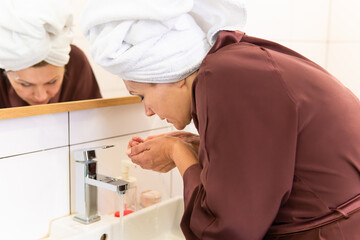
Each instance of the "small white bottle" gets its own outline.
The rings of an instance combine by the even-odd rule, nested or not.
[[[129,184],[127,191],[126,189],[125,198],[125,209],[136,211],[138,208],[137,193],[136,178],[132,176],[129,175],[130,167],[135,166],[137,166],[129,160],[128,159],[124,159],[121,163],[122,163],[121,168],[121,176],[119,177],[118,178],[128,182]]]

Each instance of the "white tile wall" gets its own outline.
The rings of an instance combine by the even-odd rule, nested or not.
[[[353,43],[330,43],[329,47],[328,70],[342,82],[346,86],[352,90],[360,98],[360,41]]]
[[[327,65],[327,69],[334,75],[359,97],[360,97],[360,86],[359,82],[360,78],[360,31],[358,30],[360,25],[360,2],[351,0],[332,0],[331,16],[330,25],[331,23],[329,38],[328,52]]]
[[[301,54],[312,61],[325,68],[326,66],[326,60],[327,44],[324,42],[316,42],[310,41],[312,42],[297,41],[293,41],[288,43],[288,47],[297,52]]]
[[[0,202],[0,207],[1,217],[0,219],[1,239],[13,239],[17,240],[30,239],[39,239],[47,234],[50,220],[66,215],[70,213],[69,204],[69,152],[67,147],[61,148],[13,157],[0,159],[0,189],[1,193]]]
[[[332,4],[331,17],[332,15],[331,22],[330,41],[360,41],[360,33],[359,29],[360,23],[360,2],[355,0],[331,0]]]
[[[292,1],[286,0],[276,0],[272,1],[262,0],[248,0],[247,3],[248,16],[247,23],[245,28],[245,32],[250,35],[271,40],[282,40],[291,38],[292,18]]]
[[[311,41],[317,41],[326,42],[328,33],[329,9],[330,4],[329,0],[315,0],[317,1],[309,0],[292,0],[291,18],[292,24],[291,30],[292,36],[292,40]]]
[[[151,129],[167,127],[170,125],[165,121],[161,121],[157,116],[149,117],[145,117],[143,106],[142,102],[137,104],[123,105],[122,106],[110,107],[85,110],[71,112],[70,117],[70,145],[91,141],[124,135],[130,133],[134,133]]]
[[[29,117],[11,119],[1,120],[0,123],[0,131],[1,135],[0,142],[1,149],[0,154],[0,158],[19,154],[68,145],[68,113],[57,113],[57,114],[33,116]]]
[[[329,9],[329,0],[319,0],[315,1],[309,0],[276,0],[272,1],[262,0],[253,0],[247,1],[248,11],[248,18],[247,25],[245,29],[248,34],[259,37],[277,41],[281,40],[322,41],[326,41],[328,29]]]
[[[248,20],[245,32],[250,35],[274,41],[296,51],[315,62],[321,66],[326,68],[326,59],[329,13],[330,4],[329,0],[321,0],[317,1],[305,0],[277,0],[273,1],[261,0],[253,0],[247,1],[248,9]]]

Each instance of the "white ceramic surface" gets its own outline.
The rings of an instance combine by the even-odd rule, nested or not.
[[[150,129],[165,128],[171,126],[165,121],[161,121],[157,116],[147,117],[144,112],[144,108],[142,103],[136,103],[138,104],[133,104],[85,110],[70,112],[70,145],[99,140],[113,137],[117,137],[149,130]]]
[[[111,215],[104,215],[100,221],[87,225],[86,225],[73,221],[73,215],[56,220],[51,223],[48,240],[58,240],[62,239],[73,240],[99,240],[102,236],[106,236],[106,240],[181,240],[185,239],[180,228],[180,223],[183,212],[183,199],[180,197],[167,200],[125,216],[123,220],[123,228],[121,228],[121,221]]]
[[[291,0],[293,4],[291,10],[291,18],[292,24],[291,28],[292,36],[292,40],[297,41],[326,42],[328,34],[329,12],[330,0]]]
[[[248,14],[245,32],[250,35],[257,37],[264,38],[271,40],[288,40],[291,38],[292,16],[292,1],[286,0],[276,0],[272,1],[264,0],[252,0],[250,1],[246,1],[247,5]]]
[[[355,0],[332,0],[331,28],[330,37],[329,41],[360,41],[360,33],[359,29],[360,17],[359,10],[360,12],[360,2]]]
[[[69,152],[67,147],[44,151],[2,159],[0,159],[0,187],[1,191],[0,202],[0,239],[24,240],[27,239],[38,239],[46,235],[50,220],[59,217],[69,214]]]
[[[248,19],[245,31],[250,35],[276,41],[282,40],[303,41],[326,41],[328,28],[327,26],[329,18],[329,0],[320,0],[316,1],[306,0],[275,0],[271,1],[265,0],[250,0],[252,1],[247,1]]]
[[[1,135],[0,142],[1,149],[0,154],[0,158],[10,156],[26,153],[68,145],[68,112],[63,113],[51,114],[19,118],[0,120],[0,131]]]

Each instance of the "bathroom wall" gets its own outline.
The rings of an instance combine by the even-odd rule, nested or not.
[[[326,69],[335,76],[345,85],[349,88],[359,97],[360,93],[360,33],[359,29],[360,21],[360,2],[352,0],[274,0],[270,1],[266,0],[248,0],[248,22],[245,30],[248,34],[275,41],[295,50],[314,61]]]
[[[98,169],[99,173],[114,177],[119,176],[121,161],[127,158],[125,152],[128,142],[133,135],[144,137],[171,131],[172,127],[155,116],[150,118],[145,116],[142,104],[132,104],[120,106],[109,107],[45,115],[11,119],[0,121],[0,130],[2,138],[0,140],[0,188],[1,192],[0,201],[0,239],[39,239],[47,234],[50,221],[74,212],[75,195],[74,190],[74,168],[73,152],[80,149],[104,145],[116,145],[112,148],[97,151]],[[182,180],[177,170],[162,174],[153,172],[136,167],[131,169],[130,175],[137,177],[138,193],[150,189],[161,191],[163,200],[175,196],[182,195]],[[115,195],[106,190],[99,190],[99,209],[102,214],[114,212],[118,207],[118,202]]]

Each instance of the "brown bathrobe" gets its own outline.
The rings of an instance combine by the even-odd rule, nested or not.
[[[184,192],[185,210],[181,225],[183,231],[187,239],[246,240],[273,239],[303,239],[350,240],[360,239],[360,198],[355,199],[349,208],[335,210],[338,206],[360,194],[360,105],[357,97],[324,69],[299,54],[276,43],[248,36],[240,32],[223,31],[201,65],[193,86],[192,115],[200,136],[199,163],[192,166],[184,172]]]
[[[65,67],[65,74],[61,89],[50,101],[49,103],[63,102],[81,100],[101,98],[99,87],[91,67],[85,55],[78,47],[71,45],[70,58],[69,62]],[[27,106],[30,105],[18,96],[12,87],[9,81],[4,73],[4,69],[0,69],[0,108],[18,107],[23,106]]]

